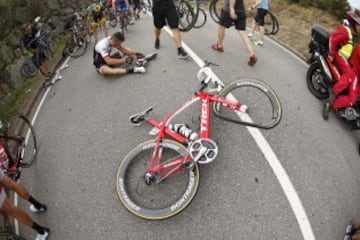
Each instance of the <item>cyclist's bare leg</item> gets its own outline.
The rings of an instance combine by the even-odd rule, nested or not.
[[[127,72],[127,70],[123,68],[115,68],[115,67],[113,68],[106,65],[105,65],[101,66],[101,67],[99,71],[100,74],[105,75],[119,75],[126,74]]]
[[[179,48],[182,46],[181,43],[181,36],[180,32],[178,28],[173,28],[172,30],[171,28],[173,35],[173,37],[176,47]]]
[[[33,223],[33,221],[29,214],[22,209],[12,204],[8,198],[5,198],[4,202],[0,209],[0,212],[5,215],[16,219],[23,224],[28,226],[31,227],[32,227]]]
[[[45,230],[48,231],[50,230],[46,229],[42,226],[33,221],[29,214],[22,209],[12,204],[8,198],[6,197],[0,209],[0,212],[6,216],[8,216],[16,219],[21,223],[27,226],[28,226],[36,231],[41,234],[43,234]]]
[[[104,22],[102,22],[101,26],[102,24],[102,28],[106,37],[108,36],[108,30],[106,25],[106,21]]]
[[[223,42],[225,35],[225,27],[221,25],[219,25],[218,30],[218,37],[217,44],[219,48],[222,48],[223,46]]]
[[[7,176],[4,176],[3,180],[1,181],[1,185],[5,187],[7,189],[11,190],[15,192],[22,198],[26,200],[28,200],[30,196],[30,195],[26,188],[21,184],[12,180]]]
[[[264,33],[265,31],[264,26],[259,26],[260,34],[260,39],[263,43],[264,39]]]
[[[252,20],[251,34],[252,36],[254,33],[257,25],[256,24],[256,23],[255,19]]]
[[[252,48],[251,43],[245,31],[246,30],[241,30],[239,31],[240,37],[241,37],[243,41],[246,46],[247,49],[250,54],[250,56],[254,55],[254,52]]]
[[[98,26],[95,22],[93,25],[92,23],[92,29],[95,41],[97,42],[98,40]]]
[[[22,199],[26,200],[34,205],[37,209],[44,208],[45,212],[46,211],[46,207],[45,205],[41,203],[29,194],[28,190],[21,184],[13,180],[7,176],[4,176],[0,183],[5,188],[13,191],[17,193]]]

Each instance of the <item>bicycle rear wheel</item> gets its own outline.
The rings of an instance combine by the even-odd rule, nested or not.
[[[76,58],[82,56],[85,52],[86,51],[88,42],[87,41],[85,36],[81,35],[78,35],[71,30],[66,32],[67,40],[66,46],[64,50],[65,54],[71,57]]]
[[[176,0],[175,3],[179,20],[179,30],[184,32],[188,31],[193,27],[196,22],[195,14],[193,8],[190,3],[184,0]]]
[[[173,216],[185,209],[190,203],[194,197],[197,191],[199,183],[199,169],[196,163],[192,169],[184,168],[180,171],[171,175],[162,181],[158,182],[158,175],[153,178],[150,184],[146,184],[144,176],[148,169],[148,165],[156,143],[155,140],[150,140],[139,145],[130,152],[122,161],[118,169],[116,181],[116,185],[119,198],[126,208],[133,214],[144,219],[155,220],[165,219]],[[161,144],[161,152],[163,161],[168,163],[175,159],[188,155],[187,150],[184,146],[176,142],[168,140],[164,140]]]
[[[38,70],[34,63],[32,59],[27,58],[27,59],[24,60],[23,64],[22,64],[20,69],[21,73],[24,77],[30,78],[35,76],[36,75]]]
[[[18,147],[22,147],[22,159],[20,159],[20,167],[30,167],[35,161],[37,157],[37,144],[35,132],[33,127],[31,123],[25,116],[20,114],[16,114],[10,119],[7,125],[6,131],[7,135],[12,136],[18,136],[24,139],[22,146],[18,146],[18,144],[14,140],[10,140],[5,143],[8,149],[10,160],[16,161],[17,157],[17,151]]]
[[[22,237],[13,233],[8,233],[0,232],[0,240],[24,240],[26,239]]]
[[[270,86],[258,80],[252,79],[238,79],[225,86],[220,92],[218,96],[244,104],[248,107],[248,114],[242,113],[233,109],[229,108],[218,102],[214,102],[213,107],[213,111],[216,116],[222,119],[236,123],[259,128],[268,129],[275,127],[280,122],[282,114],[282,107],[277,95]]]
[[[209,8],[209,12],[212,19],[217,23],[219,23],[220,20],[221,10],[223,8],[224,2],[222,1],[216,0],[212,0],[210,3]]]
[[[195,22],[194,28],[199,28],[203,27],[206,23],[207,19],[207,15],[204,9],[200,8],[197,10],[199,11],[196,23]]]

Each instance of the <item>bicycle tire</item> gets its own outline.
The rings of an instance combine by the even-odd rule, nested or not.
[[[31,166],[35,162],[37,158],[37,143],[36,136],[34,128],[31,123],[24,115],[20,114],[16,114],[11,117],[7,124],[6,129],[6,134],[9,136],[20,136],[25,140],[22,147],[24,152],[22,153],[23,157],[19,163],[20,167],[26,168]],[[6,146],[8,150],[9,156],[10,161],[15,162],[17,158],[17,150],[19,146],[17,144],[14,140],[6,141]]]
[[[159,182],[151,182],[149,186],[145,183],[144,176],[155,145],[155,139],[142,143],[137,146],[124,158],[119,167],[117,172],[116,185],[118,195],[122,203],[129,212],[139,217],[150,220],[162,220],[176,215],[185,209],[191,202],[195,196],[198,189],[200,178],[198,165],[195,163],[193,168],[189,169],[186,168],[170,176],[163,181]],[[164,139],[160,144],[162,148],[162,156],[173,159],[177,156],[184,156],[188,155],[187,150],[184,146],[177,142]]]
[[[198,12],[197,20],[194,26],[194,28],[198,29],[199,28],[203,27],[206,24],[207,20],[207,15],[204,9],[200,8],[199,9],[199,14]]]
[[[223,2],[221,2],[218,0],[212,0],[209,5],[209,12],[211,17],[214,21],[215,22],[219,24],[220,20],[221,10],[223,6]]]
[[[179,27],[178,27],[180,31],[184,32],[188,31],[193,27],[196,22],[195,15],[193,9],[193,8],[190,3],[184,0],[177,0],[176,2],[175,0],[177,14],[178,14],[179,23]]]
[[[26,58],[20,68],[20,71],[23,76],[27,78],[30,78],[36,76],[37,74],[38,69],[37,68],[33,62],[33,60],[31,59]]]
[[[213,113],[218,117],[224,120],[244,125],[265,129],[270,129],[279,124],[282,116],[282,108],[278,97],[272,88],[268,85],[258,80],[245,78],[236,80],[227,85],[220,91],[218,95],[223,98],[228,98],[234,101],[237,101],[248,106],[248,114],[243,114],[230,108],[224,106],[218,102],[213,102]]]
[[[22,237],[13,233],[1,232],[0,233],[0,240],[24,240],[26,239]]]
[[[88,43],[85,37],[85,36],[80,35],[76,35],[75,33],[70,30],[71,31],[67,31],[66,35],[67,37],[67,41],[66,46],[64,50],[66,55],[67,55],[73,58],[77,58],[83,55],[86,51]]]
[[[278,33],[279,29],[279,24],[277,18],[271,13],[270,12],[271,16],[274,26],[273,30],[271,34],[274,35],[276,35]]]

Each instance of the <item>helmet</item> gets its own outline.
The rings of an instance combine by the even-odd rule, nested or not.
[[[100,13],[101,8],[102,7],[98,4],[97,3],[94,7],[94,12],[98,13],[99,11]]]
[[[349,24],[353,29],[356,33],[356,25],[360,25],[360,17],[358,13],[359,12],[353,11],[348,11],[346,14],[346,19],[348,20]]]

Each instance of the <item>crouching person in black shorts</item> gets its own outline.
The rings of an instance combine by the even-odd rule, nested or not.
[[[110,37],[106,37],[101,40],[95,45],[94,52],[94,59],[93,63],[99,73],[103,75],[120,75],[130,73],[145,73],[146,71],[144,67],[133,66],[133,63],[136,58],[136,52],[122,45],[125,39],[123,34],[120,32],[116,32]],[[110,55],[113,49],[118,50],[116,55]],[[117,65],[125,65],[125,64],[129,66],[117,67]]]
[[[152,10],[153,16],[153,21],[155,28],[155,48],[158,49],[160,48],[160,39],[159,39],[162,27],[164,27],[167,22],[172,31],[175,44],[177,48],[177,54],[178,58],[185,59],[189,57],[188,53],[182,48],[181,37],[180,32],[178,28],[179,20],[175,5],[174,6],[173,0],[153,0],[153,6]]]
[[[22,198],[33,204],[30,207],[30,211],[35,212],[45,212],[47,209],[46,205],[39,202],[33,197],[32,197],[24,186],[14,181],[6,175],[4,173],[2,169],[0,169],[0,211],[3,215],[15,218],[21,223],[30,227],[34,229],[37,233],[35,240],[47,240],[50,230],[40,225],[33,221],[29,214],[22,209],[15,205],[10,201],[6,195],[5,190],[6,189],[12,190],[18,194]]]

